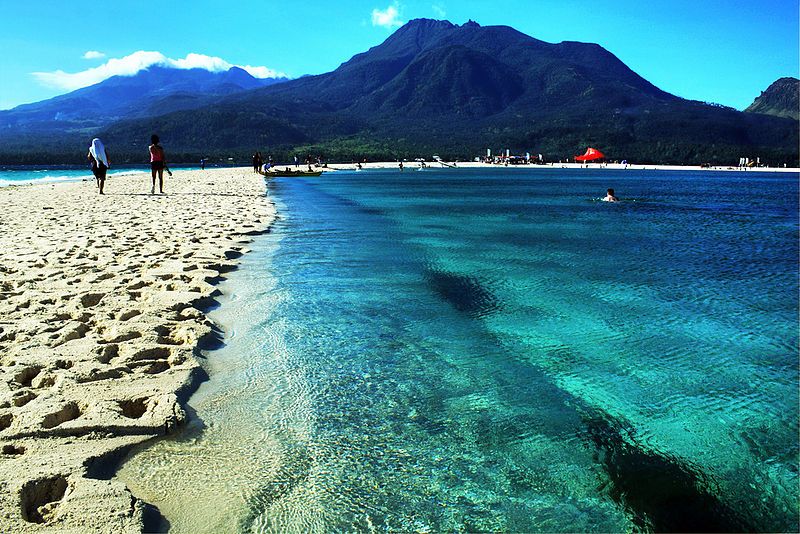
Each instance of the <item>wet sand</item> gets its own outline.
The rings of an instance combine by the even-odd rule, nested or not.
[[[203,341],[219,333],[201,310],[213,302],[219,277],[233,269],[252,237],[267,230],[275,217],[274,207],[265,195],[264,179],[245,168],[175,172],[174,178],[165,177],[165,195],[150,195],[150,175],[140,174],[108,179],[105,195],[100,196],[93,181],[0,188],[0,433],[0,531],[35,532],[45,528],[66,531],[138,532],[144,529],[147,505],[133,496],[125,485],[112,477],[117,463],[131,447],[175,430],[187,420],[184,403],[204,375],[196,356]]]

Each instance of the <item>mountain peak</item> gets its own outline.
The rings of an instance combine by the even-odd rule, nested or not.
[[[245,73],[249,74],[246,70],[240,67],[234,66],[227,71],[228,74],[240,74]]]
[[[261,83],[247,71],[239,67],[233,66],[229,70],[224,72],[223,75],[224,80],[230,83],[234,83],[244,88],[250,88],[259,86]]]
[[[432,44],[459,27],[445,20],[418,18],[409,21],[395,31],[382,43],[364,53],[358,54],[342,65],[344,67],[351,67],[359,65],[366,61],[391,61],[400,60],[405,64],[422,51]]]
[[[782,77],[774,82],[764,91],[754,101],[749,107],[744,110],[747,112],[758,113],[782,117],[792,118],[796,120],[800,119],[800,80],[793,77]]]
[[[392,34],[389,39],[407,40],[412,38],[418,41],[423,41],[437,38],[459,27],[458,26],[446,20],[440,20],[420,18],[410,20]]]
[[[398,32],[403,30],[408,31],[412,30],[415,31],[445,31],[457,28],[481,28],[480,24],[470,19],[465,23],[460,26],[449,21],[445,20],[422,18],[419,18],[410,20],[400,28],[397,30]]]
[[[451,29],[457,26],[446,20],[442,20],[422,18],[418,18],[416,19],[412,19],[397,30],[400,31],[406,28],[406,32],[410,29],[430,29],[434,30],[439,29]]]

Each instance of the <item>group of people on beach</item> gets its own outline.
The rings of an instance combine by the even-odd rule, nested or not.
[[[107,172],[110,166],[110,159],[102,141],[98,138],[94,138],[89,147],[87,158],[91,164],[91,168],[101,195],[104,194],[104,188]],[[158,135],[152,134],[149,149],[152,183],[151,194],[155,194],[156,177],[158,178],[159,188],[159,193],[163,194],[163,174],[165,169],[171,177],[172,174],[167,166],[165,152],[162,146]],[[255,172],[267,172],[273,165],[272,155],[267,162],[262,165],[263,159],[260,152],[256,152],[253,156],[252,161]],[[607,195],[601,200],[608,202],[617,202],[620,200],[615,195],[614,188],[607,188]],[[311,157],[309,156],[306,160],[310,172],[311,168]],[[401,172],[404,168],[402,160],[398,165]],[[205,164],[205,159],[201,159],[201,166],[204,170]],[[299,164],[296,156],[294,156],[295,166]],[[360,162],[356,167],[361,170]]]
[[[253,169],[255,173],[264,172],[264,168],[269,169],[274,166],[274,161],[271,154],[265,161],[259,150],[253,154],[252,159]]]
[[[96,182],[99,189],[99,194],[104,194],[104,189],[107,172],[110,167],[110,159],[102,141],[98,138],[94,138],[91,143],[87,157],[90,163],[92,172],[96,179]],[[167,166],[165,151],[160,144],[160,140],[158,135],[152,134],[149,149],[150,161],[152,180],[152,185],[150,194],[155,194],[156,177],[158,178],[159,188],[159,193],[163,194],[163,174],[165,169],[170,176],[173,175]]]

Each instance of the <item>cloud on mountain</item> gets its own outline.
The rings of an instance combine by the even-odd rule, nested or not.
[[[180,69],[188,69],[199,68],[215,72],[226,71],[235,66],[242,68],[256,78],[287,77],[285,73],[263,66],[239,65],[232,64],[221,58],[200,54],[190,53],[184,58],[172,59],[159,52],[153,51],[137,51],[129,55],[119,58],[112,58],[103,64],[96,67],[77,72],[70,73],[59,70],[48,72],[33,72],[32,75],[43,85],[59,89],[74,90],[96,84],[115,75],[129,76],[155,65]],[[84,55],[88,59],[87,55],[95,51],[91,51]]]
[[[372,14],[372,25],[387,28],[399,27],[403,25],[403,23],[400,19],[400,5],[396,2],[387,7],[384,11],[377,8],[373,9]]]

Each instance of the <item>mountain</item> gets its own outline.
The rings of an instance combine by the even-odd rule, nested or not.
[[[227,71],[217,73],[202,69],[181,69],[152,66],[131,76],[114,76],[94,85],[40,102],[22,105],[8,111],[0,111],[0,128],[11,128],[37,131],[57,129],[83,128],[102,125],[126,118],[154,116],[178,110],[190,109],[208,103],[210,97],[218,97],[279,82],[285,79],[257,79],[241,68],[233,67]]]
[[[550,161],[570,157],[594,145],[611,158],[653,163],[730,163],[745,155],[775,164],[798,162],[798,121],[686,100],[659,89],[626,66],[621,60],[597,44],[571,42],[547,43],[505,26],[481,26],[471,21],[459,26],[446,21],[415,19],[402,26],[382,43],[350,59],[331,72],[196,101],[189,109],[163,107],[163,114],[109,122],[99,133],[116,154],[127,154],[137,162],[151,133],[158,132],[173,157],[192,159],[201,154],[242,157],[258,148],[280,158],[299,153],[323,154],[330,160],[377,159],[439,155],[451,158],[470,158],[492,148],[545,154]],[[0,159],[16,145],[21,153],[34,142],[57,154],[84,144],[85,132],[81,139],[64,137],[15,139],[0,143]]]
[[[800,80],[792,77],[783,77],[773,83],[764,91],[754,101],[749,107],[745,109],[745,112],[766,114],[781,117],[788,117],[796,120],[800,119]]]
[[[777,164],[797,161],[797,123],[791,120],[739,112],[734,109],[681,99],[652,85],[599,45],[573,42],[545,43],[505,26],[483,27],[473,22],[458,26],[445,21],[419,19],[408,22],[379,45],[357,55],[332,72],[219,98],[213,105],[145,120],[126,121],[110,126],[104,133],[110,142],[124,145],[137,142],[150,130],[159,131],[177,151],[200,152],[216,149],[240,155],[257,148],[288,155],[291,151],[321,153],[332,159],[405,157],[439,155],[464,158],[482,153],[487,148],[542,152],[552,159],[571,157],[589,145],[601,147],[612,158],[669,163],[733,162],[746,153]]]
[[[411,21],[399,29],[382,44],[354,57],[331,73],[303,78],[288,84],[229,100],[247,105],[292,100],[324,102],[331,110],[352,109],[360,113],[376,111],[385,95],[401,90],[419,93],[415,98],[449,114],[460,115],[468,106],[465,97],[501,97],[502,83],[495,87],[496,94],[488,95],[480,84],[499,75],[516,97],[504,103],[503,110],[524,92],[523,104],[567,105],[588,91],[669,100],[678,99],[658,89],[632,71],[614,56],[598,45],[568,42],[555,45],[536,40],[509,27],[499,26],[482,27],[473,22],[458,27],[446,21],[420,19]],[[449,84],[452,77],[461,88],[448,96],[437,92],[426,94],[435,84]],[[418,107],[420,115],[431,110]],[[515,90],[513,86],[524,87],[524,91]]]

